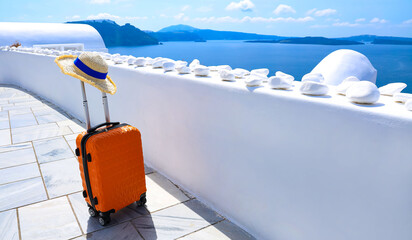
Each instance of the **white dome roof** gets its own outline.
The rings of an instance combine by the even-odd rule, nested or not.
[[[8,22],[0,22],[0,46],[9,46],[17,41],[21,43],[23,47],[31,47],[38,44],[59,44],[80,43],[84,43],[84,50],[102,51],[106,50],[104,42],[97,30],[90,26],[85,24],[75,24],[53,23],[30,23]]]

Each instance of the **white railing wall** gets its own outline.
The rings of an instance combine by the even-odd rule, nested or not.
[[[378,104],[371,106],[360,106],[347,102],[343,96],[313,97],[300,95],[297,91],[283,91],[264,88],[247,88],[243,84],[223,82],[216,78],[202,78],[145,68],[136,69],[125,65],[110,65],[109,74],[118,86],[118,92],[108,98],[112,120],[127,122],[139,128],[142,133],[145,161],[212,207],[260,239],[305,240],[344,240],[386,239],[412,240],[412,113],[392,102],[390,98],[382,97]],[[79,80],[62,74],[54,61],[54,57],[14,52],[0,52],[0,83],[14,84],[35,93],[57,105],[79,119],[84,120]],[[93,124],[105,121],[99,92],[88,86],[87,90]]]

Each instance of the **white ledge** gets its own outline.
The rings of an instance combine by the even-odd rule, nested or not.
[[[136,68],[125,64],[117,65],[110,64],[109,74],[118,86],[118,92],[108,98],[112,120],[127,122],[141,129],[145,160],[179,184],[260,239],[317,239],[321,240],[338,239],[365,240],[412,239],[410,205],[412,198],[410,183],[412,172],[412,147],[412,114],[401,105],[393,102],[391,97],[382,96],[377,104],[369,106],[352,104],[345,97],[330,93],[328,97],[313,97],[302,95],[298,92],[299,82],[294,82],[295,86],[292,91],[274,90],[265,87],[248,88],[241,82],[224,82],[213,72],[210,77],[196,77],[192,75],[182,75],[148,67]],[[0,83],[11,83],[27,89],[49,100],[76,117],[84,120],[79,80],[62,74],[54,62],[54,57],[14,52],[0,52]],[[91,87],[87,87],[93,125],[104,120],[99,92]]]
[[[107,51],[103,40],[97,30],[91,26],[86,24],[75,24],[53,23],[34,23],[12,22],[0,22],[0,46],[9,46],[16,42],[21,43],[23,47],[31,47],[37,44],[62,44],[83,43],[86,50],[103,51]]]

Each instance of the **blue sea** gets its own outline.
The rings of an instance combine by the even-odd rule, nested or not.
[[[298,81],[305,74],[309,72],[325,57],[330,53],[339,49],[351,49],[359,52],[368,57],[372,64],[378,70],[377,83],[378,87],[393,82],[405,82],[409,86],[402,92],[407,92],[412,93],[412,46],[388,45],[369,45],[337,46],[315,45],[280,44],[266,43],[248,43],[241,41],[209,41],[207,42],[164,42],[163,45],[132,47],[121,47],[109,48],[110,53],[119,53],[123,55],[132,55],[138,57],[165,57],[177,60],[183,60],[189,62],[196,58],[200,60],[201,64],[209,66],[220,65],[229,65],[233,68],[243,68],[249,70],[260,68],[268,68],[270,71],[270,75],[277,71],[281,71],[293,75]]]

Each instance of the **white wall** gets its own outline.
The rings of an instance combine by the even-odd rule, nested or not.
[[[196,78],[192,76],[179,76],[175,73],[164,74],[162,70],[144,69],[135,70],[126,66],[111,66],[108,73],[118,85],[118,92],[108,98],[112,119],[127,122],[139,128],[142,133],[145,160],[179,184],[260,239],[305,240],[363,240],[412,239],[412,114],[398,104],[393,103],[389,97],[383,97],[376,106],[363,107],[349,103],[343,96],[315,97],[304,96],[295,91],[279,91],[262,88],[247,88],[242,84],[222,82],[216,78]],[[84,119],[79,80],[61,74],[52,57],[14,52],[0,52],[0,82],[18,85],[44,97],[80,119]],[[88,90],[92,119],[95,124],[104,120],[99,92],[89,86]]]
[[[97,30],[89,25],[85,24],[74,24],[52,23],[32,23],[10,22],[0,22],[0,46],[9,46],[17,41],[21,43],[23,47],[31,47],[37,44],[59,44],[84,43],[85,50],[102,51],[107,51],[103,40]]]

